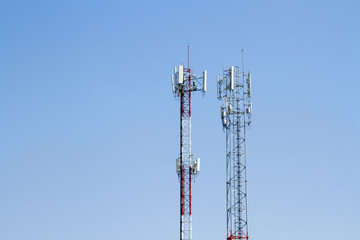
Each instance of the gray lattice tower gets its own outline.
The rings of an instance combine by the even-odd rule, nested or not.
[[[229,69],[224,71],[222,77],[218,76],[218,99],[224,101],[221,111],[221,116],[223,127],[226,132],[226,198],[227,220],[227,240],[238,239],[249,239],[248,230],[247,201],[247,188],[246,165],[246,140],[245,135],[247,126],[251,125],[251,113],[252,109],[251,98],[251,76],[249,72],[246,76],[244,70],[237,66],[233,66]]]

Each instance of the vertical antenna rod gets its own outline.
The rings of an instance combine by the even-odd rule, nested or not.
[[[180,156],[176,161],[176,169],[180,182],[180,240],[192,240],[192,230],[191,185],[192,176],[195,176],[200,170],[200,159],[195,157],[195,156],[191,151],[191,94],[195,91],[202,91],[204,94],[206,90],[206,69],[201,77],[192,73],[189,66],[185,69],[183,65],[180,65],[174,68],[174,75],[172,75],[173,94],[176,98],[180,98]],[[188,63],[189,65],[189,46],[188,47]]]
[[[188,70],[190,68],[189,63],[189,43],[187,47],[188,53]]]
[[[219,100],[224,100],[224,104],[221,107],[221,116],[223,128],[226,133],[226,187],[227,231],[227,240],[242,239],[249,240],[248,229],[247,198],[246,154],[245,135],[245,128],[251,124],[251,114],[252,110],[251,95],[251,76],[249,72],[245,77],[244,67],[232,66],[228,70],[224,70],[222,77],[218,76],[217,85],[218,92],[217,96]]]

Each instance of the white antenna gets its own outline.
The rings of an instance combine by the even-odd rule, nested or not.
[[[247,79],[248,87],[248,94],[250,98],[251,96],[251,74],[249,71],[248,76],[248,81]]]
[[[247,114],[251,114],[252,106],[251,102],[250,105],[246,108],[246,112]]]
[[[227,116],[225,108],[222,106],[221,107],[221,116],[223,127],[226,127],[226,114]]]
[[[177,78],[178,80],[178,75],[177,68],[175,65],[174,70],[174,74],[175,82],[176,86],[178,83]]]
[[[179,165],[180,159],[178,159],[180,158],[176,159],[176,172],[179,172],[180,170],[180,163]]]
[[[230,73],[230,89],[233,90],[234,88],[234,68],[235,67],[231,66]]]
[[[203,72],[203,92],[206,92],[207,88],[207,72],[205,69]]]
[[[178,82],[179,84],[183,84],[184,76],[184,67],[183,65],[179,65]]]
[[[174,75],[171,75],[172,87],[173,94],[175,94],[175,88],[174,79]]]
[[[226,109],[224,110],[228,111],[231,111],[231,103],[229,99],[227,98],[225,98],[226,104],[225,103]]]
[[[220,90],[220,86],[219,88],[220,82],[219,75],[217,75],[217,98],[220,99],[221,95]]]

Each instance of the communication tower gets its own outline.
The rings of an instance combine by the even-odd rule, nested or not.
[[[196,158],[195,154],[192,154],[191,149],[191,94],[196,91],[202,91],[204,95],[206,91],[207,72],[204,69],[202,76],[198,76],[192,73],[189,64],[189,56],[188,59],[188,66],[186,69],[183,64],[174,68],[174,73],[171,78],[172,80],[172,90],[175,97],[180,99],[180,155],[176,162],[176,169],[180,182],[180,240],[192,240],[192,230],[191,187],[192,176],[195,176],[200,170],[200,158]],[[188,49],[188,55],[189,53],[189,47]]]
[[[249,239],[248,230],[247,195],[246,157],[246,144],[245,137],[246,129],[251,123],[252,104],[251,101],[251,76],[250,72],[245,74],[244,67],[232,66],[228,69],[223,71],[223,77],[217,76],[217,98],[224,101],[221,107],[221,117],[223,128],[226,133],[226,193],[227,225],[227,240],[240,239]]]

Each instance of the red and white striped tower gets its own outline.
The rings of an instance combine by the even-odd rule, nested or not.
[[[196,174],[200,171],[200,159],[195,157],[195,155],[191,153],[191,94],[195,91],[199,91],[206,92],[206,71],[204,71],[202,76],[197,76],[192,73],[189,67],[185,68],[182,64],[175,68],[174,75],[172,75],[172,83],[174,96],[180,98],[180,156],[176,162],[176,168],[180,181],[180,240],[192,240],[192,228],[191,189],[191,184],[192,176]]]

